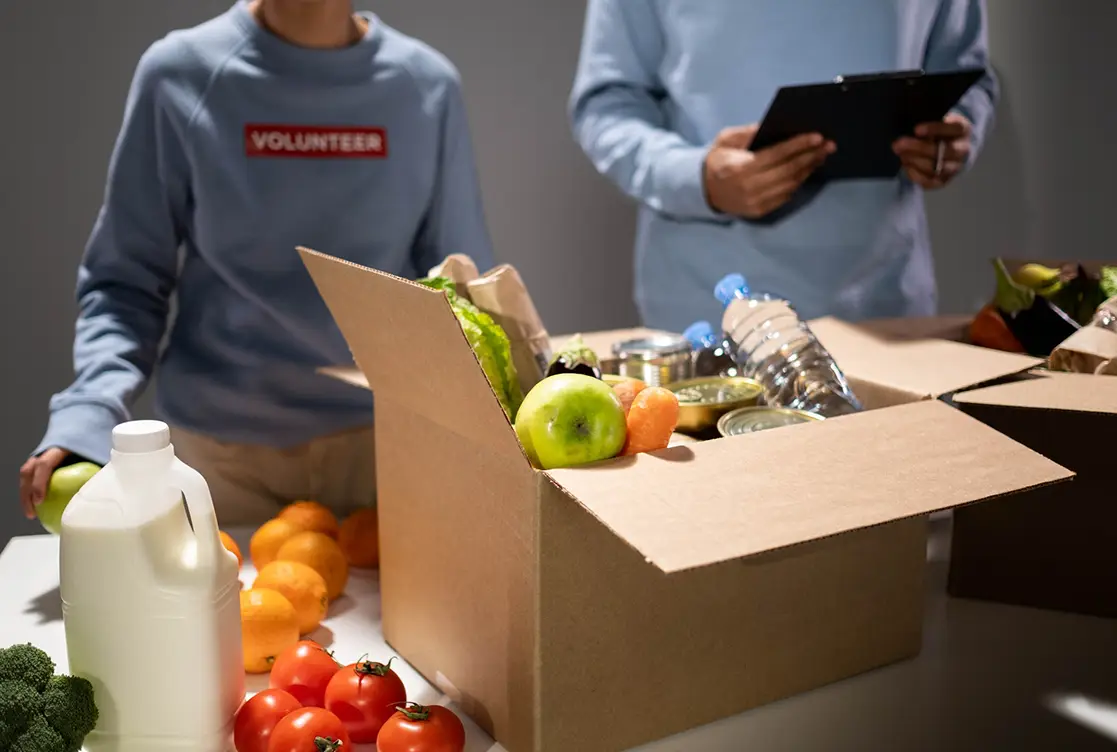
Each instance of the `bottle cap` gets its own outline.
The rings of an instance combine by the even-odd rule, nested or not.
[[[715,341],[715,337],[712,325],[706,320],[695,322],[684,330],[683,335],[696,349],[700,349],[710,347]]]
[[[170,434],[168,425],[162,421],[148,420],[138,420],[123,423],[116,426],[112,433],[112,444],[115,451],[123,453],[143,453],[157,451],[170,446]]]
[[[715,298],[724,305],[728,306],[731,301],[739,297],[748,297],[749,289],[746,281],[743,275],[735,273],[724,276],[715,287],[714,294]]]

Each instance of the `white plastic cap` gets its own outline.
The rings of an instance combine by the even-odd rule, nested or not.
[[[121,423],[113,429],[112,437],[113,449],[118,452],[125,453],[143,453],[157,451],[170,446],[170,434],[168,425],[162,421],[148,420],[140,420]]]

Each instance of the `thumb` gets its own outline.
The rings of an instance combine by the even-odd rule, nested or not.
[[[719,146],[741,149],[748,149],[750,146],[758,131],[759,126],[756,123],[742,126],[734,126],[723,129],[718,135],[715,143]]]

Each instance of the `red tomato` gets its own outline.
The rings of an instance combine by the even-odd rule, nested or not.
[[[343,752],[350,749],[350,738],[343,724],[335,715],[321,708],[303,708],[287,715],[278,723],[273,731],[268,752]]]
[[[463,752],[465,745],[465,731],[462,722],[452,711],[439,705],[425,706],[412,703],[396,713],[384,724],[379,734],[376,746],[377,752]]]
[[[330,681],[325,694],[325,708],[340,717],[355,744],[375,743],[380,728],[399,706],[406,702],[406,693],[403,683],[389,665],[361,660],[338,671]]]
[[[312,641],[301,641],[280,654],[273,663],[270,675],[270,687],[283,690],[294,696],[304,707],[324,707],[324,699],[327,685],[339,669],[338,663],[322,646]]]
[[[236,752],[268,752],[269,741],[274,728],[285,715],[302,708],[297,699],[288,693],[278,689],[267,689],[255,695],[243,704],[236,714],[234,726],[234,740]]]

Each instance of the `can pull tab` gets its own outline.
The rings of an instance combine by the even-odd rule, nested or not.
[[[198,471],[184,463],[176,457],[171,464],[171,481],[184,494],[196,540],[199,568],[216,568],[220,543],[218,525],[210,491],[207,483]]]

